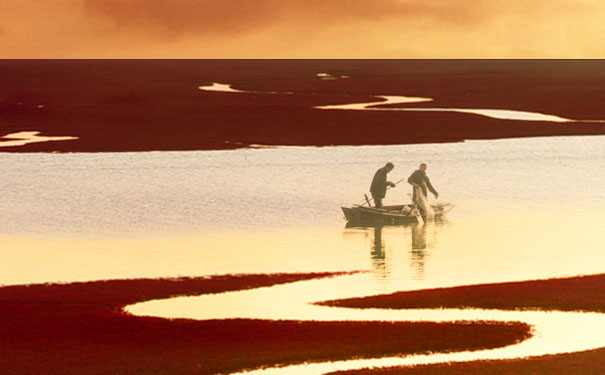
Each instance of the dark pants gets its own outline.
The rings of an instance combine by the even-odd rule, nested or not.
[[[383,198],[375,197],[377,196],[372,195],[373,201],[374,199],[375,207],[378,208],[383,208],[382,202]]]

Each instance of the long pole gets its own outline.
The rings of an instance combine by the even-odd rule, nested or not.
[[[368,199],[367,195],[365,195],[366,199],[363,203],[359,204],[358,205],[358,206],[362,206],[366,204],[370,207],[370,202],[373,201],[373,198]],[[407,178],[403,178],[401,179],[395,183],[393,184],[396,185],[397,185],[406,179]],[[387,189],[388,190],[392,187],[390,186],[388,186]]]

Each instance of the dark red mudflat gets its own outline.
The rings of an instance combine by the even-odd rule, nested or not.
[[[60,151],[67,152],[234,149],[256,144],[312,146],[456,142],[468,139],[490,139],[514,137],[605,134],[605,124],[585,123],[560,123],[498,120],[469,114],[434,112],[364,112],[314,109],[319,105],[375,100],[372,95],[403,95],[436,98],[433,103],[419,103],[414,106],[508,109],[539,112],[577,119],[605,119],[605,62],[595,60],[237,60],[0,60],[0,136],[19,131],[41,131],[43,135],[78,136],[78,140],[41,143],[1,149],[10,152]],[[213,82],[231,84],[240,89],[258,91],[276,91],[284,94],[202,92],[196,87]],[[321,80],[315,75],[321,72],[351,76],[347,79]]]

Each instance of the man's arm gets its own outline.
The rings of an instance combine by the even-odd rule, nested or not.
[[[416,185],[415,177],[416,173],[417,172],[413,172],[408,178],[407,180],[409,184],[414,185],[412,186]]]
[[[415,171],[410,175],[408,179],[408,183],[415,187],[420,187],[420,185],[422,182],[422,176],[420,176],[420,172],[418,171],[419,170]]]
[[[439,195],[438,193],[434,188],[431,183],[428,177],[429,176],[425,176],[425,180],[427,187],[431,192],[431,194],[432,192],[437,199]]]

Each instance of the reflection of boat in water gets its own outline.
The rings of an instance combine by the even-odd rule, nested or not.
[[[442,217],[424,225],[411,222],[395,224],[365,223],[355,223],[349,222],[345,225],[347,230],[353,230],[353,233],[373,234],[369,247],[373,273],[383,279],[388,279],[392,271],[392,263],[397,261],[401,255],[394,256],[401,251],[407,251],[409,255],[409,265],[413,273],[412,278],[417,279],[424,279],[425,267],[431,251],[435,249],[438,230],[448,222]],[[402,237],[411,240],[407,244],[399,242]],[[387,242],[383,236],[384,232]]]
[[[420,212],[415,204],[406,204],[404,205],[384,206],[383,208],[369,207],[358,205],[351,207],[342,207],[343,212],[348,223],[356,224],[375,223],[391,224],[414,223],[419,221],[418,216]],[[436,203],[431,205],[434,211],[435,219],[442,219],[446,213],[453,209],[454,205],[450,203]]]

